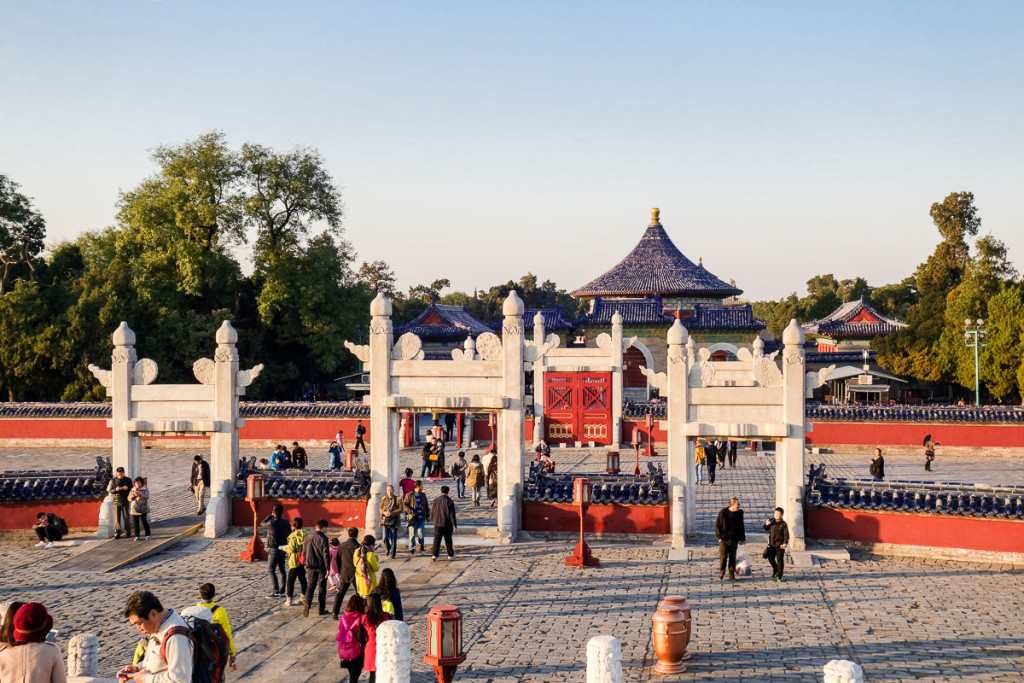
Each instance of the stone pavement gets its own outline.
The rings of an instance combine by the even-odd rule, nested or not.
[[[384,562],[397,573],[413,634],[414,682],[434,680],[423,661],[426,613],[431,605],[456,604],[464,609],[467,658],[457,679],[471,681],[583,681],[586,641],[591,635],[610,634],[622,640],[626,680],[819,680],[824,663],[835,658],[849,658],[864,666],[867,680],[1020,680],[1024,664],[1024,635],[1019,622],[1024,605],[1019,568],[855,555],[852,562],[787,569],[787,584],[768,581],[769,569],[756,552],[753,576],[733,583],[717,581],[715,548],[695,548],[689,561],[670,561],[666,544],[591,544],[603,566],[583,571],[562,565],[572,543],[554,541],[458,548],[458,559],[434,563],[423,554]],[[213,580],[236,629],[240,668],[231,680],[340,681],[334,638],[336,624],[262,597],[269,591],[265,567],[237,561],[246,538],[219,540],[197,539],[125,569],[101,576],[46,574],[36,571],[82,548],[34,549],[26,542],[0,541],[0,600],[27,599],[43,601],[53,613],[61,642],[77,632],[92,631],[101,637],[101,674],[110,675],[129,658],[138,634],[120,615],[126,597],[139,587],[154,590],[168,605],[179,607],[194,603],[199,582]],[[654,677],[650,617],[660,596],[673,593],[685,594],[693,605],[694,634],[688,672],[676,677]],[[721,472],[720,486],[699,489],[702,524],[707,524],[727,497],[737,492],[747,510],[751,532],[770,504],[772,458],[741,453],[739,467]],[[192,450],[146,450],[143,460],[154,490],[155,514],[176,515],[193,505],[184,486]],[[955,472],[957,480],[1021,483],[1021,469],[996,457],[950,460],[933,477]],[[0,467],[88,465],[92,451],[41,451],[0,449]],[[604,450],[554,453],[562,471],[596,470]],[[827,462],[856,471],[864,456],[825,455]],[[904,462],[895,456],[886,467],[913,473],[916,456]]]

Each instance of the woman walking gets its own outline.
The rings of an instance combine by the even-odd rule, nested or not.
[[[703,486],[704,480],[704,474],[707,455],[703,440],[698,440],[695,450],[696,478],[696,483]]]
[[[473,506],[479,506],[480,495],[485,485],[485,480],[484,469],[479,454],[474,454],[466,470],[466,487],[470,489],[472,493],[472,502]]]
[[[372,535],[365,535],[362,544],[355,552],[353,560],[356,571],[356,589],[358,594],[366,598],[377,585],[377,578],[376,574],[379,569],[379,564],[373,549],[376,541]]]
[[[923,443],[925,458],[925,471],[931,471],[931,464],[935,457],[935,447],[941,444],[939,442],[933,442],[931,438],[931,434],[929,434],[924,437]]]
[[[397,585],[397,580],[392,568],[386,568],[381,571],[381,575],[378,589],[381,596],[383,609],[387,612],[395,619],[400,621],[404,621],[404,613],[400,591]]]
[[[339,628],[336,638],[341,668],[347,670],[349,674],[349,683],[357,682],[363,669],[364,661],[364,647],[366,636],[362,624],[363,612],[366,604],[360,595],[352,595],[347,603],[344,611],[339,620]]]
[[[145,540],[151,540],[151,530],[148,521],[149,507],[148,503],[149,495],[148,487],[143,477],[137,476],[134,480],[134,486],[127,496],[130,506],[130,514],[134,535],[134,541],[140,541],[140,523],[145,532]]]
[[[303,551],[303,547],[307,532],[303,528],[303,519],[297,516],[292,522],[293,531],[288,537],[286,550],[288,561],[288,570],[286,586],[286,597],[285,606],[291,606],[294,590],[295,580],[299,579],[302,597],[307,593],[307,581],[304,567],[300,559]],[[304,601],[300,599],[299,605]]]
[[[369,673],[369,683],[376,683],[376,629],[382,623],[391,618],[383,609],[380,593],[374,592],[368,596],[366,612],[362,618],[362,625],[366,635],[366,642],[364,651],[363,669]]]
[[[498,469],[497,456],[493,455],[487,467],[486,483],[488,496],[492,501],[491,507],[496,507],[496,500],[498,493]]]

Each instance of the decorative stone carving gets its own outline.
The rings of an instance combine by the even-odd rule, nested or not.
[[[712,386],[714,382],[716,372],[713,363],[706,359],[702,359],[691,367],[688,378],[689,386],[696,388]],[[702,352],[707,349],[701,349]]]
[[[644,366],[640,366],[639,369],[642,374],[646,377],[651,386],[663,392],[667,387],[667,374],[663,372],[662,373],[658,373]]]
[[[599,635],[591,638],[588,642],[586,650],[587,658],[586,683],[621,683],[623,679],[621,663],[622,654],[620,641],[611,636]]]
[[[476,343],[477,352],[483,360],[492,361],[502,360],[503,352],[502,340],[494,333],[487,332],[477,336]]]
[[[525,326],[522,319],[506,319],[502,328],[504,334],[515,335],[523,335],[525,330]]]
[[[102,386],[108,389],[112,387],[112,372],[109,370],[105,370],[95,365],[88,365],[88,369]]]
[[[636,335],[628,339],[623,339],[623,351],[625,351],[634,346],[634,345],[639,339]]]
[[[134,347],[116,347],[112,353],[112,362],[117,363],[122,363],[135,362],[137,358],[137,355]]]
[[[232,362],[238,360],[238,353],[234,346],[219,346],[215,351],[214,358],[215,362]]]
[[[192,368],[195,378],[202,384],[207,385],[211,385],[215,384],[215,378],[216,364],[213,360],[206,358],[201,358],[194,362]]]
[[[744,348],[740,348],[737,352],[736,356],[739,361],[748,362],[753,361],[753,355],[749,349]]]
[[[607,333],[602,333],[598,335],[595,341],[598,348],[606,350],[610,350],[612,341],[611,336]]]
[[[755,357],[753,364],[753,370],[754,378],[761,387],[778,387],[783,385],[783,375],[775,361],[778,351],[767,356]]]
[[[829,375],[835,370],[836,366],[834,364],[815,372],[813,371],[805,374],[804,381],[805,391],[809,394],[819,387],[823,386]]]
[[[370,333],[375,335],[380,334],[387,334],[393,331],[392,325],[389,318],[381,321],[372,321],[370,327]]]
[[[367,345],[357,345],[347,340],[344,343],[345,347],[362,362],[366,363],[370,362],[370,347]]]
[[[413,333],[407,332],[399,337],[392,350],[392,360],[422,360],[424,356],[422,349],[422,343],[419,337]]]
[[[89,633],[81,633],[71,637],[67,645],[67,675],[74,677],[94,677],[98,675],[98,652],[99,642],[96,635]]]
[[[524,355],[524,362],[535,362],[560,345],[560,338],[554,334],[548,334],[545,338],[542,344],[538,346],[536,342],[527,342],[525,346]]]
[[[241,370],[236,373],[236,383],[238,387],[249,387],[255,379],[259,376],[264,368],[264,364],[259,364],[248,370]]]
[[[468,351],[464,349],[457,348],[452,350],[451,355],[453,360],[459,361],[466,360],[470,361],[475,360],[476,355],[474,351]]]
[[[376,633],[377,643],[377,679],[387,683],[409,683],[411,675],[411,643],[409,625],[401,621],[391,620],[380,624]]]
[[[158,366],[156,362],[150,359],[140,359],[133,368],[133,384],[140,385],[147,385],[152,383],[157,378],[158,372]]]
[[[794,365],[801,364],[805,361],[803,356],[798,348],[785,348],[783,354],[783,359],[786,365]]]

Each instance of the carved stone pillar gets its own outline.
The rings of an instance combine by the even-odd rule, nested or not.
[[[676,319],[667,335],[667,416],[666,427],[668,438],[667,480],[669,489],[672,538],[673,547],[683,547],[696,539],[695,466],[693,456],[694,439],[687,437],[686,426],[689,420],[689,370],[693,352],[693,344],[681,322]]]
[[[112,462],[114,468],[123,467],[128,478],[132,479],[136,476],[142,476],[141,449],[140,439],[135,433],[126,431],[127,423],[131,418],[131,390],[137,357],[134,345],[137,337],[123,320],[112,336],[114,347],[111,369],[111,383],[108,393],[112,399]]]
[[[370,305],[371,316],[369,349],[371,397],[370,442],[371,481],[370,498],[367,505],[365,526],[367,530],[375,531],[380,524],[379,502],[389,482],[397,487],[399,468],[399,420],[398,411],[387,407],[387,401],[390,395],[392,350],[394,342],[391,318],[393,304],[379,292]]]
[[[545,431],[544,406],[544,375],[543,368],[544,358],[538,355],[535,359],[533,365],[533,395],[534,421],[533,440],[534,444],[544,438]],[[534,317],[533,343],[538,352],[542,349],[545,341],[546,333],[543,315],[538,311]]]
[[[623,439],[622,428],[623,380],[623,319],[619,312],[615,311],[611,319],[611,334],[612,340],[610,352],[610,363],[612,367],[611,430],[608,441],[609,445],[613,448],[618,448],[621,442],[630,440],[628,435]]]
[[[790,550],[805,550],[805,536],[803,514],[803,489],[805,434],[805,411],[804,378],[805,357],[803,346],[806,336],[794,318],[783,332],[783,417],[787,427],[787,435],[779,444],[779,449],[776,455],[776,505],[784,508],[791,536]]]
[[[508,407],[499,413],[498,455],[499,459],[498,474],[499,481],[498,496],[498,524],[502,542],[508,543],[516,540],[521,525],[520,512],[520,498],[523,486],[525,399],[524,372],[524,325],[523,320],[524,304],[515,291],[511,291],[503,304],[502,351],[503,373],[503,397],[508,399]]]
[[[238,429],[241,425],[239,415],[237,377],[239,368],[239,360],[236,345],[238,337],[237,332],[229,322],[225,320],[215,334],[217,345],[214,357],[214,421],[217,429],[211,436],[211,498],[207,508],[204,536],[214,538],[226,532],[232,524],[232,502],[234,482],[237,475],[239,451]]]

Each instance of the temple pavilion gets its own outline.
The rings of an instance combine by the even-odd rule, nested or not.
[[[410,322],[395,327],[394,333],[396,339],[403,334],[411,332],[418,336],[422,342],[425,358],[432,360],[450,360],[452,350],[463,345],[468,336],[474,338],[483,333],[493,331],[491,327],[477,318],[462,305],[451,305],[432,303]]]

